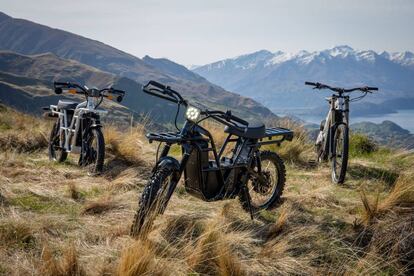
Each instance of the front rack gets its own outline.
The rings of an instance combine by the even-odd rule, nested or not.
[[[150,144],[151,143],[154,141],[158,141],[172,143],[177,143],[183,140],[183,139],[182,135],[178,132],[165,132],[163,133],[150,133],[146,134],[147,140],[148,138]]]

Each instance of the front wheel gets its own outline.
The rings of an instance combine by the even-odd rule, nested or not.
[[[54,124],[50,134],[49,142],[48,147],[48,151],[49,159],[55,161],[59,162],[63,162],[66,160],[68,153],[59,145],[64,144],[64,134],[60,132],[60,119],[58,118]]]
[[[102,132],[100,128],[91,128],[86,135],[83,142],[83,147],[82,152],[80,156],[79,163],[82,166],[86,166],[91,174],[95,175],[102,174],[105,155],[105,148],[104,137]]]
[[[141,196],[138,209],[135,215],[133,223],[131,229],[131,236],[135,237],[140,235],[144,235],[150,231],[153,223],[157,215],[164,211],[169,200],[168,195],[168,188],[173,180],[174,170],[167,168],[159,167],[152,176],[145,187]]]
[[[248,195],[242,192],[240,194],[239,198],[242,206],[246,211],[250,211],[247,195],[250,197],[250,206],[254,214],[261,210],[266,209],[270,209],[280,202],[280,198],[283,192],[285,181],[286,170],[283,161],[276,153],[268,151],[264,151],[260,153],[260,158],[255,158],[254,163],[253,171],[250,175],[247,184]]]
[[[344,124],[340,124],[335,128],[332,152],[333,154],[331,159],[332,169],[332,181],[335,183],[340,184],[344,183],[347,167],[348,162],[349,142],[349,131],[348,127]]]

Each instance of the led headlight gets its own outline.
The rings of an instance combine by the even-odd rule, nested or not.
[[[199,109],[195,107],[189,106],[187,109],[186,113],[186,117],[187,119],[192,121],[195,122],[199,119],[200,115],[200,111]]]

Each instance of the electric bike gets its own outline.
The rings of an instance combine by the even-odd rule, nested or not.
[[[261,146],[272,144],[279,144],[285,140],[293,140],[293,131],[282,128],[266,128],[263,123],[250,123],[234,115],[229,111],[225,112],[216,110],[201,109],[195,106],[190,106],[178,92],[169,87],[151,80],[143,89],[144,92],[177,104],[175,123],[181,106],[186,108],[186,120],[181,128],[177,128],[177,132],[149,133],[146,136],[150,142],[156,141],[164,145],[161,152],[157,151],[156,163],[153,169],[152,174],[141,196],[131,229],[131,236],[137,236],[149,231],[156,216],[163,213],[183,173],[185,190],[191,195],[208,202],[234,198],[239,197],[242,207],[250,213],[252,220],[254,214],[260,210],[270,208],[279,202],[285,183],[285,167],[281,158],[275,152],[259,150]],[[224,132],[228,134],[221,148],[217,151],[212,134],[200,124],[207,119],[211,119],[225,126]],[[173,144],[181,145],[182,157],[180,161],[168,154]],[[226,150],[227,144],[235,144],[231,151]]]
[[[377,91],[378,87],[369,87],[367,86],[348,89],[333,87],[320,83],[305,82],[305,85],[315,86],[313,89],[328,89],[335,92],[332,96],[327,98],[330,106],[326,119],[321,122],[320,126],[320,130],[316,140],[315,147],[318,162],[331,160],[331,176],[334,183],[340,184],[344,183],[345,179],[348,162],[349,146],[349,103],[360,100],[373,91]],[[363,95],[350,99],[349,93],[354,92],[355,91],[359,91],[363,93]]]
[[[95,174],[102,173],[105,154],[105,150],[104,137],[102,132],[100,119],[101,115],[107,114],[107,110],[98,109],[104,98],[112,99],[115,97],[117,102],[121,102],[126,92],[110,88],[100,89],[84,87],[77,84],[68,82],[54,82],[54,90],[56,94],[62,94],[64,90],[71,94],[80,94],[85,96],[85,101],[80,103],[72,101],[60,100],[57,105],[51,105],[45,108],[48,112],[48,116],[57,118],[50,134],[48,152],[50,160],[61,162],[65,161],[70,152],[80,154],[78,165],[88,167],[90,173]]]

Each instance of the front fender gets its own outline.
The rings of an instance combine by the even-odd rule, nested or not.
[[[180,164],[177,159],[174,158],[169,156],[167,156],[160,158],[160,159],[156,165],[155,168],[160,168],[160,167],[168,169],[174,171],[178,173],[180,169]]]

